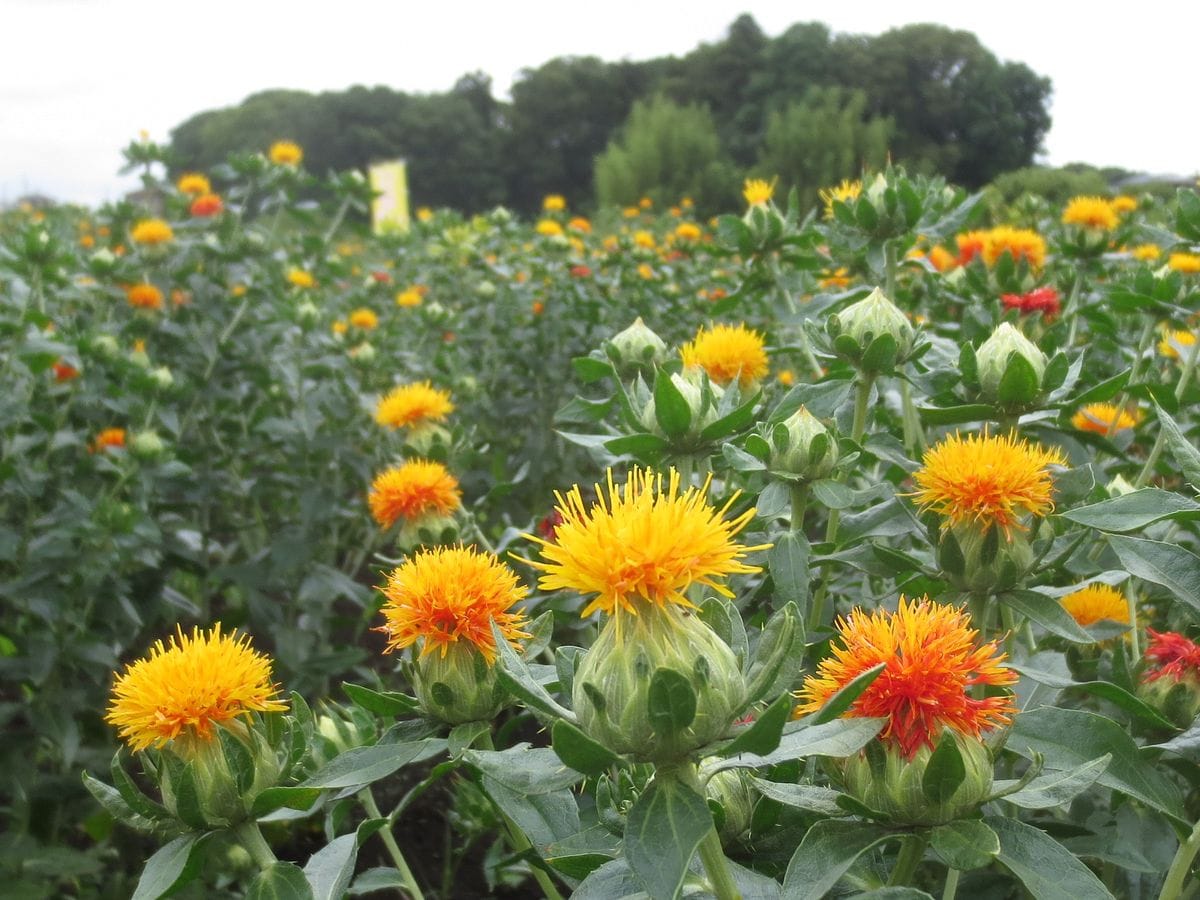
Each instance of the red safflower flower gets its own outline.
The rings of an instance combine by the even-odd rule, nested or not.
[[[587,265],[578,265],[571,267],[570,272],[571,276],[578,278],[584,278],[592,276],[592,271]]]
[[[1150,641],[1145,653],[1145,659],[1151,664],[1143,676],[1143,682],[1149,683],[1168,676],[1176,683],[1185,679],[1200,680],[1200,646],[1177,632],[1157,632],[1152,629],[1146,628]]]
[[[56,382],[62,382],[69,381],[79,376],[79,370],[69,364],[59,360],[53,364],[52,368]]]
[[[390,284],[392,280],[391,275],[385,271],[372,271],[371,274],[372,279],[377,283],[384,284]]]
[[[190,212],[193,217],[210,217],[219,214],[223,208],[223,202],[218,194],[212,193],[207,193],[199,196],[193,201],[190,207]]]
[[[1006,294],[1001,296],[1001,301],[1005,309],[1018,309],[1022,315],[1026,315],[1040,312],[1047,321],[1054,319],[1061,311],[1058,291],[1052,287],[1041,287],[1022,295]]]

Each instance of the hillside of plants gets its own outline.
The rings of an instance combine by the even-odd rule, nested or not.
[[[5,897],[159,898],[782,898],[1189,898],[1200,889],[1200,497],[1197,306],[1200,301],[1200,196],[1191,186],[1170,194],[976,194],[936,174],[885,164],[816,191],[755,176],[724,185],[731,201],[712,217],[691,194],[640,196],[584,214],[560,191],[547,192],[532,214],[419,207],[410,230],[373,233],[365,221],[372,193],[361,173],[310,167],[307,146],[282,135],[191,171],[166,173],[177,149],[138,139],[124,150],[150,205],[20,207],[0,215],[0,831]]]

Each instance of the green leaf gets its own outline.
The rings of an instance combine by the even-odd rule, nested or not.
[[[581,828],[578,804],[571,790],[565,788],[535,792],[523,792],[512,788],[486,773],[482,780],[484,790],[506,816],[514,821],[518,829],[530,840],[539,856],[544,856],[545,849],[578,833]]]
[[[696,716],[697,699],[688,677],[673,669],[659,667],[652,675],[647,695],[647,716],[654,731],[665,737],[673,735],[691,725]]]
[[[1179,790],[1170,780],[1141,757],[1137,745],[1122,727],[1105,717],[1081,710],[1044,707],[1018,714],[1015,718],[1005,747],[1028,759],[1040,753],[1049,769],[1071,770],[1110,753],[1111,762],[1097,780],[1099,784],[1126,794],[1182,822],[1184,816]]]
[[[1107,539],[1128,572],[1135,577],[1166,587],[1173,593],[1175,599],[1183,601],[1191,607],[1194,612],[1200,612],[1200,558],[1185,548],[1176,544],[1117,535],[1109,535]]]
[[[966,777],[966,770],[956,740],[948,729],[942,733],[937,746],[931,755],[922,779],[922,791],[926,799],[932,803],[943,804],[949,801]]]
[[[567,767],[552,748],[532,748],[528,743],[521,743],[502,751],[467,750],[463,755],[464,760],[478,768],[486,775],[516,792],[527,794],[544,793],[569,788],[581,780],[583,776],[577,771]]]
[[[997,396],[999,403],[1005,406],[1018,406],[1029,403],[1037,397],[1040,389],[1039,377],[1032,364],[1023,356],[1014,352],[1009,358],[998,387]]]
[[[720,750],[720,756],[729,756],[744,752],[762,755],[770,753],[778,747],[784,727],[790,719],[794,702],[790,694],[784,693],[759,714],[753,723],[742,731],[725,747]]]
[[[701,440],[706,442],[718,440],[743,429],[755,421],[755,410],[762,393],[759,393],[727,414],[722,416],[703,428],[700,434]]]
[[[427,759],[446,750],[446,740],[430,738],[419,741],[353,748],[335,757],[297,787],[322,789],[355,787],[369,784],[386,777],[406,765]]]
[[[776,604],[794,603],[801,617],[806,613],[810,594],[810,574],[809,570],[810,546],[806,537],[799,532],[789,530],[777,538],[767,557],[767,564],[775,589]]]
[[[789,863],[784,879],[781,900],[820,900],[831,890],[862,854],[895,836],[880,826],[866,823],[825,820],[816,823],[808,830]]]
[[[930,846],[950,868],[967,871],[989,865],[1000,852],[1000,843],[996,833],[984,823],[977,820],[959,820],[933,828],[930,834]]]
[[[283,807],[299,810],[309,810],[321,794],[321,789],[317,788],[285,787],[272,787],[264,790],[255,797],[252,807],[252,814],[256,817],[260,817]]]
[[[687,401],[674,383],[666,370],[659,368],[656,373],[653,391],[656,421],[666,435],[673,438],[679,437],[686,433],[691,423],[692,413]]]
[[[551,732],[553,750],[566,765],[578,772],[591,776],[595,776],[607,771],[612,766],[621,763],[620,757],[589,737],[576,726],[560,718],[554,722]]]
[[[609,362],[585,356],[572,358],[572,366],[580,380],[585,384],[594,382],[614,375],[613,367]]]
[[[384,890],[401,891],[407,886],[399,870],[387,867],[376,867],[365,870],[356,877],[349,890],[349,896],[358,896]]]
[[[1127,532],[1141,529],[1153,523],[1166,519],[1181,521],[1200,519],[1200,504],[1179,494],[1154,488],[1145,488],[1134,492],[1060,513],[1060,517],[1082,525],[1110,532]]]
[[[1184,478],[1195,490],[1200,490],[1200,451],[1186,438],[1177,422],[1160,406],[1156,406],[1158,420],[1165,434],[1167,449],[1178,466]]]
[[[746,675],[747,689],[747,703],[752,704],[764,699],[772,699],[781,692],[789,689],[803,664],[803,654],[795,650],[803,638],[802,622],[796,604],[788,602],[770,618],[760,634],[753,659]]]
[[[1063,402],[1061,406],[1068,407],[1082,406],[1092,403],[1106,401],[1112,398],[1126,386],[1132,373],[1132,369],[1127,369],[1122,372],[1095,385],[1090,388]]]
[[[223,726],[219,726],[217,732],[223,756],[228,767],[234,778],[239,793],[244,793],[253,785],[255,778],[255,761],[250,751],[241,740]]]
[[[1107,753],[1098,758],[1068,770],[1047,772],[1034,778],[1020,790],[1004,795],[1003,800],[1028,809],[1044,809],[1065,804],[1094,784],[1111,762],[1111,754]],[[993,789],[998,793],[1003,792],[1007,782],[996,782]]]
[[[835,720],[851,707],[855,701],[886,668],[887,663],[881,662],[861,673],[833,694],[817,712],[802,721],[810,727]]]
[[[918,409],[918,413],[923,424],[932,425],[942,425],[959,424],[990,419],[993,415],[993,408],[987,404],[969,404],[949,407],[923,407]]]
[[[999,601],[1047,630],[1048,632],[1076,643],[1094,643],[1094,638],[1079,626],[1058,600],[1036,592],[1027,590],[1013,590],[998,595]]]
[[[304,867],[303,873],[310,887],[314,900],[341,900],[353,877],[359,843],[358,834],[344,835],[335,839],[311,856]]]
[[[294,864],[289,862],[277,861],[268,868],[259,872],[251,882],[245,894],[245,900],[313,900],[313,893],[305,876],[304,871]]]
[[[342,689],[353,703],[366,711],[385,717],[393,717],[418,710],[419,704],[415,698],[396,692],[381,692],[353,683],[343,682]]]
[[[456,757],[461,756],[462,752],[469,747],[482,735],[491,731],[491,722],[475,721],[460,724],[452,728],[447,739],[447,747],[450,757]]]
[[[960,577],[965,573],[965,558],[962,552],[961,547],[953,531],[947,530],[941,534],[937,549],[937,561],[940,568],[949,575]]]
[[[643,433],[618,437],[604,442],[605,449],[616,455],[631,455],[636,456],[651,455],[665,451],[670,445],[666,439],[655,434]]]
[[[203,846],[210,835],[193,833],[175,838],[155,852],[146,863],[131,900],[156,900],[185,885],[197,874],[203,854]]]
[[[576,721],[574,714],[556,702],[539,682],[535,678],[522,658],[512,647],[493,621],[492,628],[495,645],[498,649],[498,680],[515,696],[528,706],[553,717],[562,718],[572,722]]]
[[[83,784],[89,792],[114,819],[139,830],[151,830],[154,826],[154,822],[134,812],[115,788],[93,777],[85,771],[82,775]]]
[[[125,750],[118,750],[113,756],[110,767],[110,773],[115,787],[126,804],[137,814],[151,820],[161,820],[174,818],[162,805],[148,797],[137,787],[123,767]]]
[[[1071,679],[1023,665],[1012,664],[1011,668],[1041,684],[1058,689],[1079,689],[1108,701],[1130,713],[1152,727],[1171,731],[1176,730],[1174,725],[1142,700],[1115,683],[1104,681],[1076,682]]]
[[[175,796],[175,813],[179,820],[191,828],[204,831],[209,826],[201,805],[201,800],[195,773],[191,765],[184,763],[172,754],[167,753],[162,756],[169,770],[172,789]]]
[[[806,727],[800,727],[784,734],[777,749],[768,754],[758,755],[745,753],[705,766],[706,772],[714,772],[732,768],[760,768],[811,756],[847,757],[859,750],[877,735],[886,723],[886,719],[876,718],[848,718]]]
[[[836,801],[841,795],[835,790],[815,785],[773,782],[751,777],[752,784],[763,796],[788,806],[830,817],[844,816],[844,812]]]
[[[857,498],[853,489],[832,479],[820,479],[813,482],[811,487],[814,498],[830,509],[842,510],[855,504]]]
[[[1112,895],[1098,878],[1068,850],[1037,828],[1004,816],[989,816],[983,820],[995,833],[1000,842],[999,861],[1017,877],[1036,900],[1112,900]]]
[[[624,834],[625,855],[630,867],[653,900],[673,900],[678,896],[693,855],[712,825],[712,815],[704,798],[675,779],[661,780],[656,778],[637,800],[630,811]]]

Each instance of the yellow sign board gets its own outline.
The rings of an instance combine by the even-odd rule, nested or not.
[[[372,203],[372,223],[374,233],[379,234],[389,232],[408,232],[410,224],[408,186],[405,160],[399,160],[372,164],[369,168],[369,179],[371,188],[377,194]]]

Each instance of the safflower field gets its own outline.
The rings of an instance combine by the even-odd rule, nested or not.
[[[344,896],[653,898],[1193,898],[1200,837],[1200,451],[1196,450],[1200,195],[1083,197],[1058,205],[1029,194],[1012,204],[890,167],[806,198],[748,179],[742,208],[706,220],[686,197],[655,197],[585,217],[551,194],[537,220],[420,209],[409,232],[370,233],[368,183],[355,172],[315,175],[289,140],[170,181],[155,175],[159,147],[143,139],[125,151],[144,174],[146,204],[16,209],[0,217],[0,442],[0,630],[5,896],[339,898]]]

